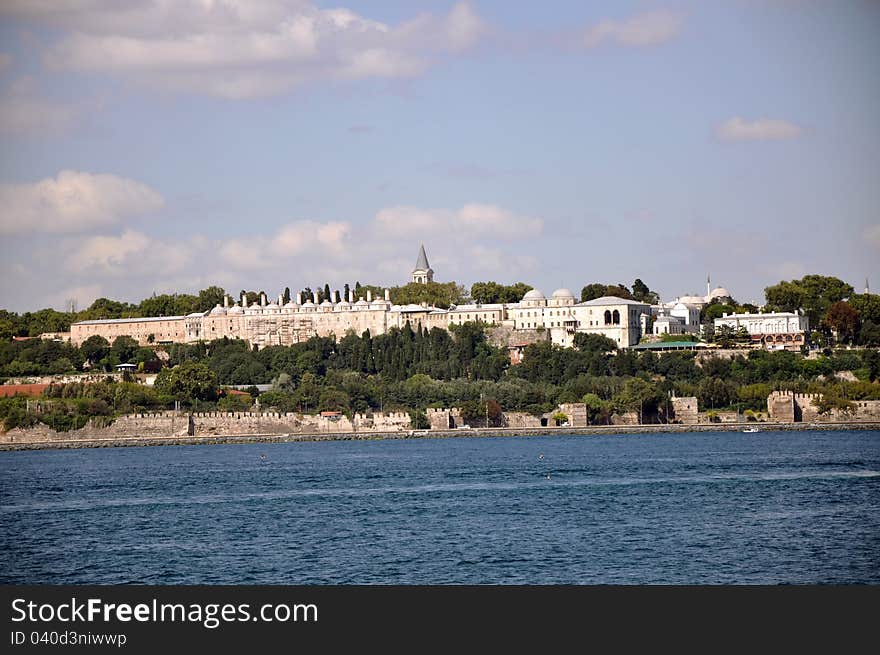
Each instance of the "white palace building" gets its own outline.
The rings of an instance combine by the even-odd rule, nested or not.
[[[412,328],[448,328],[453,324],[472,322],[510,327],[515,331],[548,331],[552,342],[565,347],[572,346],[576,333],[600,334],[609,338],[622,348],[634,345],[649,331],[652,309],[648,304],[610,296],[579,303],[570,290],[562,288],[554,291],[548,299],[537,288],[530,291],[516,304],[472,304],[455,306],[445,309],[423,305],[392,305],[387,288],[383,298],[373,298],[369,291],[362,297],[339,298],[338,291],[332,300],[326,299],[319,303],[317,292],[309,299],[300,295],[283,304],[281,295],[270,303],[264,293],[259,303],[249,304],[245,296],[239,303],[230,304],[229,299],[207,312],[180,316],[82,321],[71,325],[71,342],[77,346],[96,334],[112,342],[118,336],[131,336],[141,344],[191,343],[222,338],[243,339],[258,347],[295,344],[316,336],[332,336],[339,338],[351,331],[359,335],[368,329],[373,336],[410,324]],[[418,283],[432,282],[434,275],[422,245],[410,281]]]

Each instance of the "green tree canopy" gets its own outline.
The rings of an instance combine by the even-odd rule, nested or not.
[[[211,401],[217,399],[219,386],[217,374],[205,363],[188,361],[171,368],[162,369],[155,380],[154,387],[158,393],[172,397],[177,400],[189,403],[195,400],[204,400]]]
[[[597,283],[592,283],[583,287],[581,293],[581,302],[584,302],[606,296],[618,297],[631,300],[635,299],[630,291],[625,285],[621,284],[614,285]]]
[[[477,282],[472,285],[470,296],[473,301],[479,303],[512,303],[519,302],[525,294],[534,287],[522,282],[518,282],[512,285],[505,285],[492,281],[486,282]]]
[[[813,274],[804,276],[801,280],[784,281],[764,289],[768,309],[773,310],[791,312],[802,309],[808,317],[812,328],[820,325],[831,304],[845,299],[853,295],[853,287],[838,278]]]

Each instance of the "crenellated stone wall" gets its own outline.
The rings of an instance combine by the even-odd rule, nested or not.
[[[192,414],[172,412],[123,415],[105,427],[92,420],[83,429],[58,433],[42,423],[25,430],[16,428],[0,435],[0,443],[21,443],[77,439],[117,439],[141,437],[204,436],[275,434],[310,434],[372,432],[403,432],[411,429],[410,415],[405,412],[355,414],[352,420],[343,415],[335,416],[307,415],[292,413],[264,412],[197,412]]]
[[[568,417],[569,426],[574,427],[586,427],[588,424],[588,416],[586,406],[584,403],[564,403],[559,405],[559,410]]]
[[[851,401],[852,408],[848,409],[833,408],[824,414],[819,413],[818,405],[821,394],[804,394],[785,391],[774,391],[767,398],[768,420],[779,422],[812,422],[835,421],[875,421],[880,420],[880,400]]]
[[[60,441],[74,439],[104,439],[146,437],[188,436],[192,434],[192,425],[188,414],[172,412],[133,414],[119,417],[109,425],[103,425],[99,419],[91,419],[82,429],[64,432],[57,432],[45,424],[40,423],[28,429],[16,428],[0,434],[0,443],[26,443],[44,441]]]
[[[675,397],[671,400],[674,418],[674,422],[687,425],[698,424],[700,420],[698,409],[698,402],[696,397]]]

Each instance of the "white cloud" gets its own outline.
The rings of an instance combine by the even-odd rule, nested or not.
[[[378,212],[375,219],[378,230],[387,235],[414,235],[443,234],[450,238],[467,239],[471,238],[490,237],[494,240],[514,240],[538,236],[543,231],[543,220],[536,218],[518,215],[495,205],[470,203],[457,210],[435,209],[423,209],[411,206],[396,206],[383,209]]]
[[[315,221],[296,221],[284,225],[273,235],[267,237],[261,236],[245,239],[231,239],[220,244],[218,251],[220,255],[229,266],[244,270],[253,270],[270,268],[295,256],[310,255],[322,260],[345,255],[345,248],[351,228],[350,223],[334,221],[324,223]]]
[[[5,295],[10,306],[33,308],[50,305],[63,308],[66,298],[76,297],[81,308],[99,296],[136,302],[155,291],[193,293],[214,283],[237,295],[239,289],[264,289],[271,298],[288,286],[293,290],[328,283],[335,289],[357,282],[391,285],[406,284],[417,257],[419,242],[424,242],[439,281],[467,283],[481,278],[511,281],[540,270],[535,256],[523,254],[516,239],[531,239],[540,234],[544,222],[493,205],[473,203],[457,209],[423,209],[416,207],[389,207],[378,212],[373,220],[358,224],[354,222],[307,220],[291,221],[269,232],[252,231],[232,240],[193,235],[167,239],[143,226],[83,235],[32,235],[28,247],[2,240],[4,282],[12,292]],[[22,261],[41,271],[39,278],[18,265]],[[61,280],[57,287],[46,284],[45,280]]]
[[[669,10],[657,10],[640,13],[624,20],[605,19],[587,29],[583,35],[582,43],[584,47],[591,48],[596,47],[606,42],[616,43],[620,45],[639,47],[658,45],[674,38],[678,35],[684,22],[683,14]]]
[[[880,224],[875,224],[866,227],[863,232],[863,236],[866,242],[876,248],[880,249]]]
[[[762,118],[751,121],[746,120],[740,117],[735,117],[726,121],[719,126],[716,132],[719,138],[726,141],[745,141],[778,140],[795,138],[801,135],[802,128],[785,120]]]
[[[65,268],[69,273],[81,275],[97,275],[103,277],[144,277],[154,280],[158,275],[166,276],[180,273],[190,267],[194,267],[209,255],[209,242],[199,237],[170,241],[162,241],[139,231],[125,230],[120,236],[101,235],[71,240],[64,249],[69,253],[65,259]]]
[[[105,274],[119,270],[132,255],[142,254],[151,246],[151,239],[146,235],[140,232],[128,230],[118,237],[108,236],[97,236],[86,239],[68,259],[67,264],[69,269],[76,272],[92,268],[102,269]]]
[[[148,213],[160,209],[164,203],[162,196],[156,191],[145,185],[133,180],[109,174],[97,174],[67,170],[59,172],[56,178],[48,178],[32,184],[0,184],[0,234],[22,234],[35,232],[52,233],[67,233],[78,232],[115,223],[123,218]]]
[[[62,38],[49,49],[44,60],[51,69],[124,75],[151,85],[232,98],[242,98],[276,94],[315,80],[411,77],[420,74],[439,57],[460,53],[474,46],[486,30],[483,21],[468,2],[456,3],[444,17],[425,13],[395,26],[366,18],[346,9],[322,9],[305,0],[268,0],[260,2],[181,0],[171,3],[153,0],[126,6],[114,0],[97,0],[58,6],[53,3],[7,2],[0,8],[2,12],[52,24],[62,32]]]

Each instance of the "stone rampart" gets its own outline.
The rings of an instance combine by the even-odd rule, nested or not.
[[[406,431],[411,430],[411,420],[407,412],[356,414],[353,421],[343,415],[327,416],[272,412],[200,412],[192,413],[162,412],[126,415],[118,418],[108,425],[101,424],[101,419],[92,419],[82,429],[65,432],[57,432],[42,423],[25,430],[16,428],[0,435],[0,443],[24,443],[42,441],[58,441],[76,439],[156,438],[176,436],[206,436],[288,434],[367,433]]]
[[[700,419],[698,409],[698,402],[696,397],[674,397],[671,401],[673,410],[674,422],[687,425],[691,425],[699,423]]]
[[[559,410],[567,416],[569,426],[574,427],[586,427],[588,424],[588,418],[586,404],[582,403],[563,403],[559,405]]]

